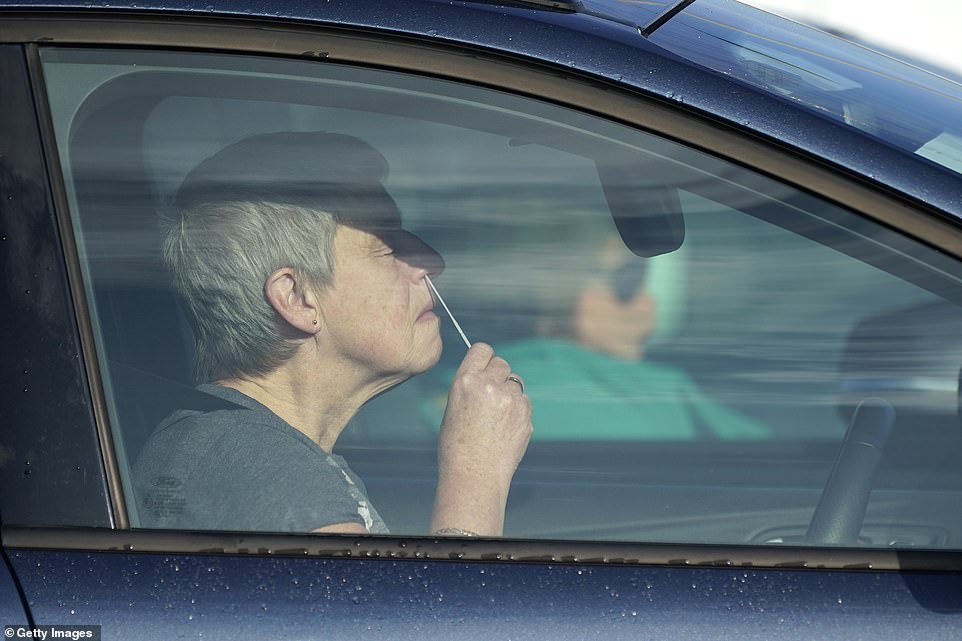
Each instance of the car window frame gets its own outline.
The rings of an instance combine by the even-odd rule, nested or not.
[[[4,76],[6,94],[0,112],[0,155],[14,179],[6,188],[2,240],[6,256],[29,259],[30,264],[7,273],[3,325],[4,360],[18,367],[5,367],[3,380],[10,395],[3,405],[4,446],[2,522],[65,526],[75,524],[113,528],[103,456],[97,432],[94,403],[88,385],[80,337],[84,330],[76,325],[86,312],[64,267],[63,244],[57,216],[55,174],[49,170],[50,149],[43,147],[41,125],[36,116],[36,97],[31,91],[31,73],[22,47],[0,44],[0,75]]]
[[[962,257],[962,236],[959,222],[930,207],[802,154],[662,99],[626,89],[608,81],[570,71],[566,73],[511,56],[463,48],[409,36],[363,33],[327,26],[279,25],[267,31],[248,21],[227,19],[219,21],[181,17],[163,20],[111,15],[60,16],[47,14],[0,18],[12,41],[24,44],[31,73],[62,240],[74,296],[82,296],[82,287],[61,174],[52,137],[52,125],[39,62],[40,46],[86,45],[168,49],[172,41],[180,43],[177,50],[264,55],[364,65],[448,79],[546,100],[641,129],[739,164],[875,220],[958,259]],[[938,569],[962,568],[962,552],[942,551],[835,550],[760,546],[561,542],[518,540],[449,540],[432,537],[378,537],[226,534],[130,531],[96,361],[95,337],[84,312],[78,312],[82,349],[113,509],[113,531],[36,531],[29,528],[4,528],[5,541],[17,545],[79,549],[112,549],[136,545],[138,550],[252,552],[360,556],[573,562],[592,560],[607,563],[749,565],[765,567],[850,567]]]

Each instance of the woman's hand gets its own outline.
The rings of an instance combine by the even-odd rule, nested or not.
[[[520,376],[513,373],[505,360],[496,356],[490,345],[476,342],[468,351],[453,380],[441,428],[438,450],[439,478],[432,522],[432,531],[449,528],[464,530],[483,535],[501,535],[505,506],[512,477],[523,456],[533,430],[530,399],[524,394]]]

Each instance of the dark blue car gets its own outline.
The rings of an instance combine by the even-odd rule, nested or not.
[[[0,391],[0,510],[4,566],[0,573],[0,621],[6,638],[201,639],[962,639],[962,86],[950,78],[732,1],[522,0],[53,2],[0,0]],[[351,418],[334,449],[362,483],[390,533],[314,533],[278,520],[265,527],[167,519],[185,509],[181,480],[173,471],[135,480],[173,412],[224,410],[199,387],[198,326],[171,274],[169,238],[185,183],[202,162],[237,143],[280,132],[293,145],[265,158],[237,187],[239,194],[299,170],[293,147],[321,131],[362,141],[386,160],[384,184],[409,233],[444,257],[432,273],[443,348],[434,366],[373,399]],[[502,537],[430,527],[438,470],[438,433],[467,342],[486,342],[508,361],[531,405],[534,430],[507,497]],[[267,445],[244,454],[259,479],[283,478],[295,462],[275,459]],[[226,491],[207,497],[208,512],[232,512]],[[220,455],[200,453],[193,467],[216,466]],[[378,327],[378,309],[351,329]],[[177,277],[202,280],[212,275],[197,269]]]

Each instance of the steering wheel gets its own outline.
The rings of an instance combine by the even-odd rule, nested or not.
[[[888,401],[878,398],[863,399],[856,408],[834,465],[809,525],[806,536],[806,544],[852,546],[857,544],[876,473],[879,467],[883,451],[895,421],[895,410]]]

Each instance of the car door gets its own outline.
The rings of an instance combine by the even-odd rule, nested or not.
[[[105,17],[20,24],[20,41],[0,51],[10,99],[4,105],[5,255],[5,353],[3,542],[17,582],[3,602],[12,631],[41,626],[112,638],[449,638],[453,636],[523,638],[939,638],[958,626],[962,589],[958,401],[962,288],[957,226],[779,148],[657,100],[524,62],[385,34],[314,28],[147,21]],[[511,489],[503,540],[427,536],[436,471],[436,439],[451,375],[465,352],[457,331],[443,318],[444,353],[438,366],[368,404],[338,444],[392,530],[391,536],[325,536],[286,532],[155,530],[143,528],[130,472],[153,427],[190,397],[194,334],[162,261],[163,219],[186,172],[216,151],[253,133],[321,130],[348,133],[378,148],[392,169],[387,184],[410,228],[446,258],[437,286],[469,340],[490,342],[523,377],[534,407],[535,435]]]

